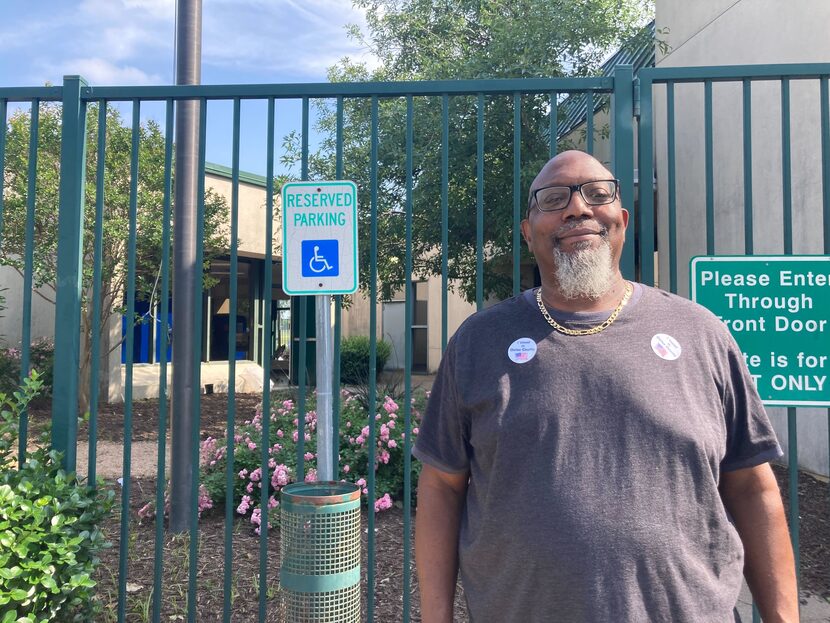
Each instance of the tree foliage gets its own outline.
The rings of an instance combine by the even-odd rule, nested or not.
[[[107,109],[101,280],[102,311],[99,318],[92,318],[94,238],[96,209],[98,105],[90,105],[87,117],[85,188],[82,258],[82,340],[84,347],[81,365],[81,392],[88,390],[88,382],[84,383],[89,363],[89,348],[93,327],[106,339],[111,316],[125,312],[130,203],[132,129],[125,125],[117,109]],[[56,103],[41,103],[38,110],[38,137],[34,216],[33,283],[41,299],[54,303],[58,231],[61,130],[61,106]],[[136,296],[138,300],[149,300],[155,291],[157,301],[162,252],[165,137],[157,123],[151,120],[139,127],[136,268]],[[11,115],[7,127],[6,160],[4,174],[4,206],[2,239],[0,243],[0,265],[12,266],[22,275],[24,271],[29,175],[31,111],[19,110]],[[227,243],[224,224],[227,207],[225,199],[208,189],[205,199],[205,267]],[[112,350],[121,344],[117,342],[105,348]]]
[[[350,32],[380,61],[376,68],[345,58],[328,71],[331,82],[588,76],[594,72],[609,51],[638,32],[649,16],[650,2],[639,0],[353,0],[366,14],[366,33],[353,26]],[[513,216],[513,95],[484,97],[484,296],[506,297],[512,292]],[[476,299],[477,99],[474,95],[449,97],[448,277],[458,281],[467,300]],[[379,101],[378,190],[378,273],[382,298],[389,298],[405,281],[405,265],[406,103],[402,98],[384,98]],[[413,240],[414,278],[441,273],[441,184],[442,99],[435,97],[413,99]],[[371,103],[367,98],[344,100],[344,176],[359,183],[362,284],[369,284],[370,178]],[[521,204],[531,180],[549,155],[549,95],[524,95],[521,100]],[[316,129],[323,138],[319,150],[309,155],[310,179],[335,179],[336,115],[332,102],[319,102]],[[284,163],[296,167],[301,157],[299,134],[287,136]]]

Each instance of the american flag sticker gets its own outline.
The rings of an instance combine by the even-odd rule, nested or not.
[[[528,362],[535,357],[537,350],[537,344],[532,338],[519,338],[510,345],[508,349],[508,356],[513,363],[523,364]]]
[[[676,360],[680,357],[682,349],[678,341],[670,335],[659,333],[654,335],[651,341],[651,345],[652,349],[656,355],[665,360],[670,361]]]

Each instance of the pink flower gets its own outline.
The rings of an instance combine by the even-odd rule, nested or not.
[[[365,441],[365,439],[363,435],[361,435],[354,439],[354,442],[359,445],[362,445]]]
[[[293,408],[293,401],[289,399],[290,400],[285,400],[282,404],[284,409],[289,410]]]
[[[248,511],[252,503],[252,499],[248,495],[244,495],[240,503],[237,508],[237,513],[241,515],[245,515]]]
[[[391,438],[388,442],[388,447],[391,449],[393,449],[397,447],[397,443],[392,439]]]
[[[344,465],[343,468],[344,473],[349,473],[350,471],[350,466],[348,465]]]
[[[282,487],[288,484],[290,480],[289,472],[287,467],[283,464],[278,465],[274,468],[274,472],[271,479],[271,483],[274,488]]]
[[[293,431],[292,436],[293,441],[296,442],[298,441],[298,431],[294,430],[296,431]]]
[[[387,425],[389,429],[394,429],[395,427],[395,422],[394,420],[390,420]]]
[[[390,454],[385,450],[381,450],[379,458],[379,461],[385,464],[388,464],[390,458]]]
[[[361,436],[364,438],[368,438],[370,435],[370,430],[368,425],[361,430]]]
[[[257,446],[256,445],[253,441],[249,441],[247,445],[248,449],[252,451],[256,449]]]
[[[257,468],[251,472],[249,477],[252,482],[255,482],[260,481],[262,476],[262,472],[261,468]]]
[[[379,512],[391,508],[393,504],[392,500],[388,493],[386,493],[380,498],[376,500],[374,504],[374,508],[375,512]]]
[[[311,461],[312,460],[316,457],[315,456],[314,454],[310,452],[306,452],[304,455],[304,459],[307,461]]]
[[[268,507],[269,509],[273,509],[280,505],[278,501],[277,501],[275,497],[271,496],[270,498],[269,496]]]
[[[276,433],[279,438],[283,438],[284,436],[284,431],[283,433],[282,429],[278,429]]]
[[[306,474],[305,478],[305,482],[313,482],[317,481],[317,472],[314,468],[310,468]]]
[[[412,432],[414,435],[418,435],[419,433],[419,429],[418,427],[414,427],[412,430]]]
[[[365,487],[366,485],[367,484],[365,479],[363,478],[361,478],[357,480],[355,484],[361,487]]]
[[[139,518],[142,519],[153,517],[155,513],[154,507],[152,502],[149,502],[139,510],[138,513]]]
[[[385,401],[383,406],[386,411],[391,414],[398,410],[399,407],[391,397],[387,397]]]
[[[350,429],[352,424],[351,421],[347,421],[346,423],[346,427]]]
[[[249,482],[246,487],[246,491],[249,493],[253,493],[254,487],[254,483],[250,482]]]

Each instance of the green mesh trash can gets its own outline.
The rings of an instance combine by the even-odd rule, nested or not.
[[[283,487],[281,497],[281,566],[280,577],[283,618],[288,623],[360,623],[360,561],[361,557],[360,510],[360,487],[352,483],[326,482],[296,483]]]

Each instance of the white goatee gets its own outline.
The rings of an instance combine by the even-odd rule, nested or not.
[[[607,236],[603,236],[598,247],[592,248],[590,242],[585,242],[570,252],[563,252],[557,244],[553,249],[553,258],[555,263],[554,276],[559,287],[561,295],[567,299],[582,299],[597,300],[607,293],[613,286],[615,274],[610,245]]]

